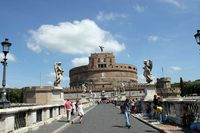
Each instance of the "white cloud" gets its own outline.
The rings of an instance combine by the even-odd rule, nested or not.
[[[180,0],[162,0],[162,2],[168,3],[173,5],[179,8],[183,8],[185,6],[178,1]]]
[[[135,11],[139,12],[140,13],[144,12],[145,7],[142,6],[138,4],[133,7]]]
[[[111,12],[107,13],[100,11],[96,17],[97,20],[100,21],[104,21],[109,20],[107,21],[113,20],[125,18],[128,16],[124,14],[115,13]]]
[[[87,65],[89,62],[89,61],[88,57],[82,57],[80,58],[75,58],[72,60],[72,64],[75,66]]]
[[[53,82],[52,81],[48,81],[47,84],[49,85],[53,85]]]
[[[8,61],[15,62],[16,60],[16,59],[14,55],[10,53],[7,53],[9,54],[5,57],[9,60],[6,61],[10,62]],[[4,56],[3,52],[2,54],[1,52],[0,55],[1,60],[3,60]]]
[[[178,66],[171,66],[170,69],[172,71],[178,71],[182,70],[182,68]]]
[[[68,22],[64,22],[60,23],[57,25],[41,25],[38,29],[30,31],[31,36],[29,38],[27,43],[27,47],[33,51],[38,53],[42,51],[45,48],[53,51],[60,52],[68,54],[90,54],[90,53],[99,51],[99,45],[103,45],[105,47],[105,51],[119,52],[126,48],[125,47],[124,44],[120,44],[112,35],[111,33],[100,28],[94,21],[87,19],[80,21]]]
[[[27,44],[27,47],[33,51],[37,53],[40,53],[42,51],[39,45],[34,45],[36,44],[32,43],[31,39]]]
[[[151,42],[156,42],[159,38],[159,37],[155,35],[150,35],[152,36],[148,36],[148,41]]]
[[[48,77],[55,78],[56,76],[55,72],[50,72],[48,75]]]

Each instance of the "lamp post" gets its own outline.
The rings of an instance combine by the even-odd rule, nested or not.
[[[6,73],[7,59],[6,57],[9,52],[9,48],[11,45],[12,44],[8,41],[7,37],[4,42],[1,42],[2,47],[3,49],[2,51],[4,55],[3,61],[1,61],[1,62],[3,66],[3,72],[2,87],[1,95],[2,95],[0,102],[0,108],[6,108],[10,106],[10,101],[7,100],[6,95],[6,87],[5,89],[6,85]]]
[[[194,36],[198,45],[200,45],[200,30],[197,30],[197,32]]]

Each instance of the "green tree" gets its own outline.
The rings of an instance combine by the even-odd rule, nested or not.
[[[22,95],[22,89],[19,89],[15,88],[13,89],[9,89],[8,98],[9,99],[11,103],[22,103],[23,102]]]
[[[194,80],[196,81],[192,81],[186,82],[184,83],[183,88],[181,91],[181,95],[182,94],[181,96],[187,96],[196,94],[194,95],[200,95],[200,80]]]

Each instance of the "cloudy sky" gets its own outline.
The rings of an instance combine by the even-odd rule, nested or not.
[[[172,82],[178,82],[181,76],[185,80],[191,80],[200,79],[200,47],[197,45],[193,36],[200,27],[200,0],[106,0],[22,0],[18,1],[8,0],[0,0],[0,41],[7,37],[12,44],[8,57],[7,78],[7,86],[12,87],[20,87],[40,85],[52,85],[55,79],[54,69],[53,66],[55,62],[62,62],[62,66],[65,70],[64,75],[63,86],[69,86],[69,70],[73,67],[83,65],[88,63],[88,57],[91,53],[100,52],[99,45],[105,46],[105,52],[113,52],[116,58],[116,63],[132,64],[136,65],[138,69],[138,78],[139,82],[144,82],[143,71],[143,61],[150,58],[153,62],[153,75],[154,79],[164,76],[168,76],[172,78]]]

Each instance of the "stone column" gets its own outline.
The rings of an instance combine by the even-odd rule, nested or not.
[[[0,127],[0,133],[4,133],[11,132],[14,130],[14,123],[15,125],[14,120],[15,122],[14,118],[14,114],[1,114],[0,117],[0,123],[1,127],[0,125],[1,129]]]
[[[175,103],[176,117],[176,123],[181,125],[182,123],[182,117],[181,119],[182,113],[181,115],[182,110],[182,106],[180,102],[176,102],[178,103]]]
[[[32,125],[33,124],[37,123],[36,122],[36,110],[31,111],[27,112],[26,117],[26,125],[27,127]]]
[[[50,117],[50,112],[49,108],[45,108],[47,109],[44,109],[42,113],[43,115],[42,116],[42,120],[45,121],[49,119]]]

